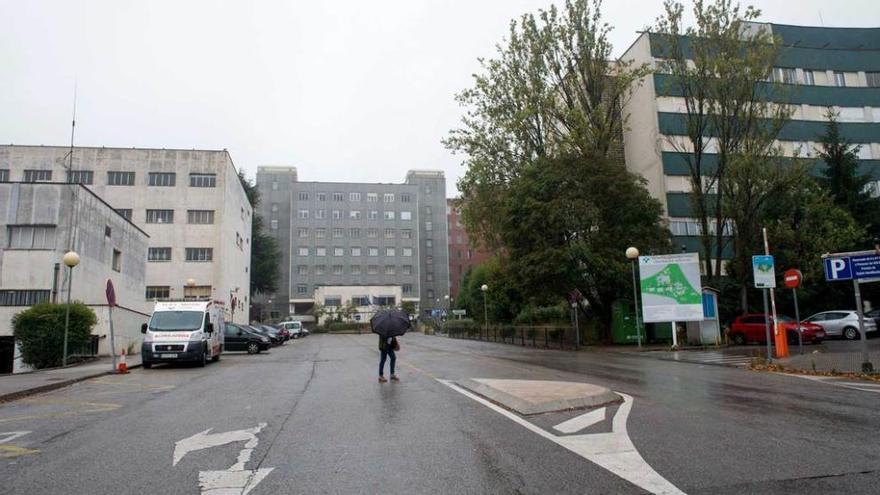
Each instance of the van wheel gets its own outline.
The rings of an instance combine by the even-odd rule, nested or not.
[[[843,336],[848,340],[855,340],[860,337],[859,336],[859,331],[852,327],[846,327],[843,332]]]
[[[248,354],[258,354],[260,351],[259,346],[256,342],[252,342],[248,344],[247,349]]]
[[[198,363],[199,368],[200,367],[205,367],[207,363],[207,350],[203,348],[203,352],[202,353],[201,358]]]
[[[737,333],[732,336],[733,342],[737,345],[743,345],[747,342],[746,341],[744,334],[738,333]]]

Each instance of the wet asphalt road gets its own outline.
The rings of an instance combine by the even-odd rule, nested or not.
[[[786,376],[588,351],[578,353],[524,349],[515,346],[414,335],[404,336],[398,362],[401,383],[378,384],[375,379],[378,356],[374,335],[316,335],[257,356],[229,354],[207,368],[163,367],[86,381],[64,389],[0,405],[0,493],[199,493],[199,472],[230,469],[246,445],[238,442],[191,451],[172,467],[175,443],[211,428],[208,435],[252,428],[265,422],[245,469],[274,469],[249,493],[645,493],[640,488],[542,437],[438,381],[468,378],[498,378],[590,382],[633,396],[634,402],[627,426],[632,443],[654,470],[685,493],[876,493],[880,478],[880,395]],[[546,429],[564,416],[530,417],[526,419]],[[609,424],[598,424],[595,431],[608,431]],[[13,431],[21,434],[4,443]]]

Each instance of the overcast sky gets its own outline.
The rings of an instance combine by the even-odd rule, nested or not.
[[[334,181],[400,182],[411,168],[445,170],[449,195],[454,194],[454,181],[463,174],[462,162],[439,143],[462,114],[452,96],[470,84],[471,74],[478,69],[477,58],[492,56],[495,44],[505,36],[510,18],[551,5],[552,0],[401,0],[219,1],[215,0],[83,1],[0,0],[0,143],[62,145],[68,144],[74,80],[78,85],[76,144],[80,145],[171,148],[228,149],[237,165],[253,177],[258,165],[292,165],[298,167],[301,180]],[[763,9],[765,21],[793,24],[836,26],[880,26],[880,3],[876,0],[766,0],[753,3]],[[617,55],[626,49],[643,27],[653,22],[663,6],[660,0],[605,0],[604,17],[615,29],[612,36]]]

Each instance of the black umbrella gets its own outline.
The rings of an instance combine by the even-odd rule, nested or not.
[[[374,315],[370,320],[372,332],[377,334],[385,338],[400,336],[404,335],[411,326],[409,316],[406,312],[399,310],[383,310]]]

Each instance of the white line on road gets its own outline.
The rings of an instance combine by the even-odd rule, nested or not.
[[[680,494],[684,493],[656,472],[639,454],[627,434],[626,423],[633,401],[632,397],[621,393],[617,393],[625,400],[612,420],[612,433],[600,433],[559,437],[484,399],[458,386],[450,381],[437,379],[439,382],[504,416],[531,431],[571,451],[645,490],[655,494]]]
[[[8,443],[15,439],[28,434],[32,431],[17,431],[15,432],[0,432],[0,437],[5,436],[5,438],[0,438],[0,444]]]
[[[815,376],[794,374],[786,374],[790,376],[801,378],[817,382],[824,383],[844,388],[867,392],[880,393],[880,385],[876,385],[871,383],[858,383],[841,381],[841,379],[834,377]]]
[[[606,412],[606,408],[602,407],[603,408],[596,409],[570,419],[553,427],[556,430],[566,434],[576,433],[576,432],[598,423],[605,419]]]

